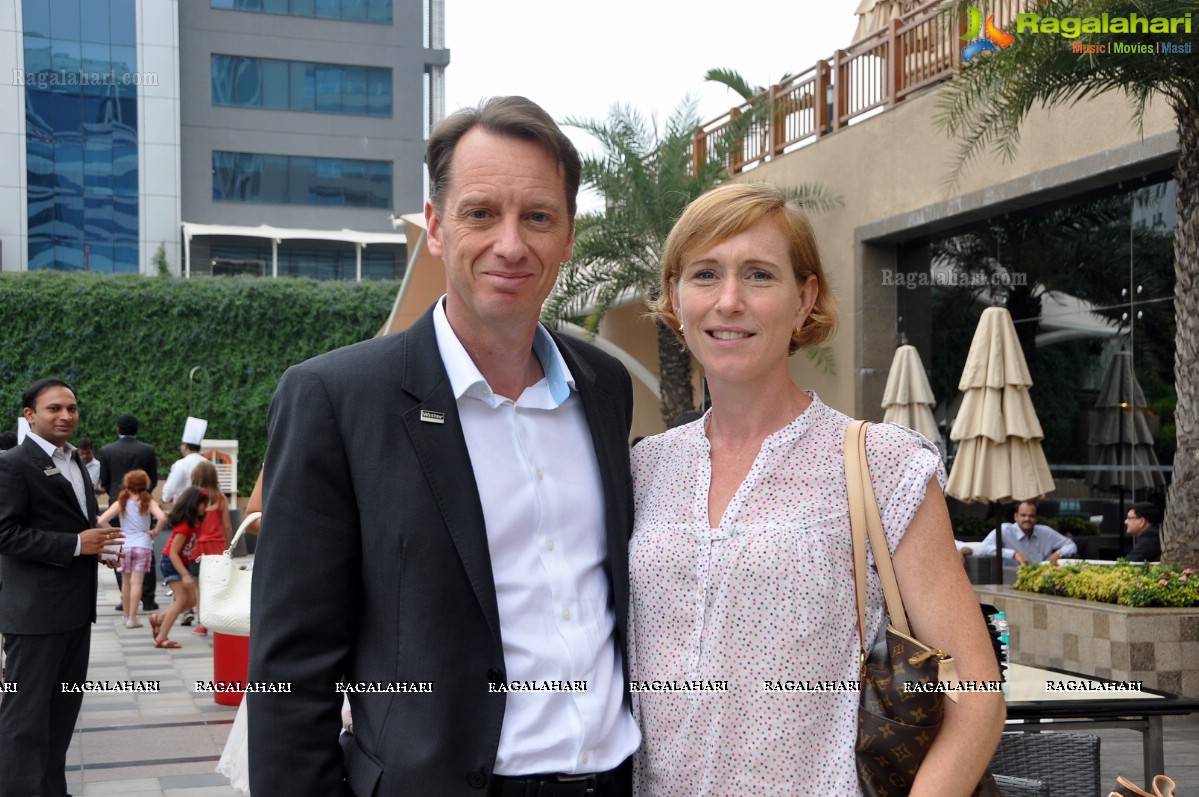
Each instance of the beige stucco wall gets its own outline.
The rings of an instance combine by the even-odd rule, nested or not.
[[[894,287],[880,291],[880,268],[894,268],[894,249],[862,242],[862,228],[906,214],[914,226],[937,216],[948,219],[957,213],[987,216],[1001,214],[1018,194],[1048,191],[1082,175],[1077,172],[1106,169],[1109,162],[1135,160],[1142,137],[1130,121],[1129,103],[1122,95],[1110,94],[1056,112],[1033,111],[1022,128],[1022,142],[1016,158],[1009,164],[992,155],[975,159],[962,173],[958,187],[946,186],[956,146],[935,124],[938,88],[933,89],[875,116],[834,133],[735,178],[739,180],[787,185],[819,182],[843,198],[843,207],[812,217],[825,267],[841,308],[841,325],[832,345],[837,366],[835,377],[817,373],[803,356],[793,358],[792,375],[798,384],[815,389],[827,403],[850,414],[882,420],[879,404],[891,355],[896,345]],[[1167,104],[1158,101],[1145,116],[1144,140],[1176,129]]]

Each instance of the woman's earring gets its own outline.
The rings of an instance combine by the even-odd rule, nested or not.
[[[683,323],[680,323],[678,330],[680,334],[684,334],[684,327]]]

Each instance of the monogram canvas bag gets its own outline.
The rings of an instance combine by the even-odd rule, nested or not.
[[[862,664],[858,738],[856,757],[860,783],[865,797],[906,797],[943,720],[945,694],[956,700],[956,694],[905,690],[907,682],[925,684],[956,680],[952,657],[913,638],[908,624],[868,470],[865,444],[867,421],[855,421],[848,427],[845,448],[845,465],[852,529],[854,570]],[[869,647],[865,638],[866,623],[867,543],[873,551],[886,602],[888,621]],[[991,774],[985,774],[974,793],[975,797],[1001,797]]]

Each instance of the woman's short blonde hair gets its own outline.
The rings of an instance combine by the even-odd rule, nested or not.
[[[811,313],[800,328],[792,333],[789,353],[825,342],[835,333],[838,317],[836,303],[824,273],[814,235],[806,214],[797,204],[788,201],[784,192],[772,186],[753,184],[725,184],[712,189],[696,199],[687,207],[669,235],[663,250],[659,295],[649,303],[652,314],[677,332],[680,323],[671,306],[671,295],[682,272],[685,258],[698,251],[723,243],[766,219],[775,220],[787,241],[791,262],[798,284],[815,274],[817,280],[817,296]]]

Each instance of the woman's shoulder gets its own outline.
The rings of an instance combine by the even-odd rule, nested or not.
[[[632,457],[634,462],[654,459],[666,454],[677,454],[681,445],[689,445],[694,443],[704,436],[704,420],[705,416],[699,419],[665,431],[661,433],[642,438],[632,449]]]

